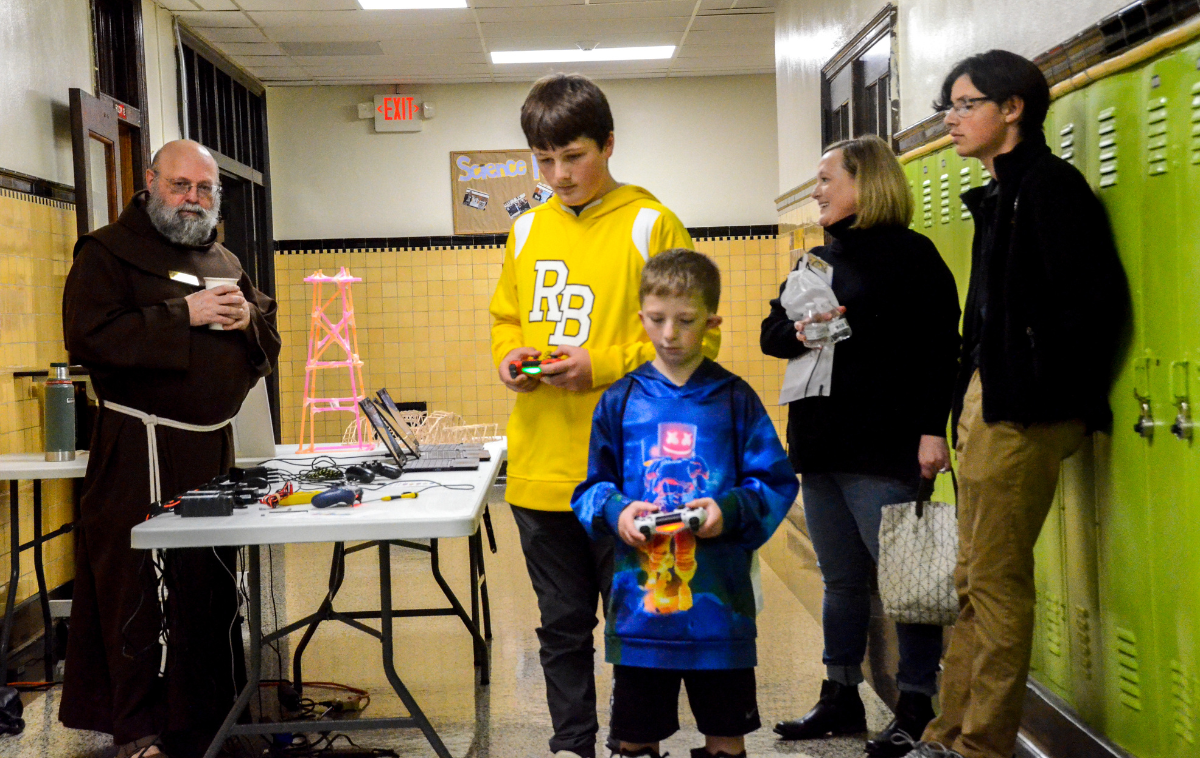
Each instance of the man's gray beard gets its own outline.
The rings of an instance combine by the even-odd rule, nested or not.
[[[212,209],[206,209],[201,205],[184,202],[173,208],[169,206],[152,187],[146,207],[147,212],[155,228],[172,243],[185,246],[199,246],[208,242],[218,221],[218,202],[215,196]],[[194,217],[187,217],[180,215],[180,211],[191,211],[200,215]]]

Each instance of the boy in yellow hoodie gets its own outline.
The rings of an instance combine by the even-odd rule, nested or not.
[[[594,758],[597,731],[593,637],[598,599],[608,594],[612,572],[612,543],[592,543],[569,507],[574,488],[586,478],[592,414],[605,388],[656,355],[638,318],[641,271],[650,257],[672,248],[693,246],[689,234],[677,217],[643,188],[616,183],[607,167],[614,148],[613,118],[604,93],[586,76],[557,74],[543,78],[533,86],[521,110],[521,124],[542,176],[555,193],[548,201],[516,218],[508,238],[502,274],[491,302],[493,356],[502,383],[520,395],[508,423],[508,494],[541,615],[538,637],[554,734],[548,745],[557,758]],[[552,357],[562,358],[533,375],[509,369],[515,360]],[[720,336],[715,330],[705,337],[704,355],[715,359]]]

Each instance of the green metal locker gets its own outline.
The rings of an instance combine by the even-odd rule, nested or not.
[[[1143,293],[1146,313],[1145,336],[1151,408],[1158,425],[1149,446],[1149,495],[1153,534],[1160,535],[1155,545],[1154,588],[1155,629],[1157,634],[1157,667],[1165,705],[1160,714],[1160,730],[1167,755],[1187,757],[1198,756],[1194,698],[1197,667],[1194,642],[1200,592],[1196,574],[1200,553],[1195,523],[1200,511],[1188,488],[1188,465],[1192,458],[1185,435],[1173,433],[1181,402],[1187,398],[1188,371],[1182,307],[1197,297],[1194,290],[1182,287],[1183,240],[1193,232],[1182,226],[1181,208],[1196,201],[1185,184],[1192,112],[1190,86],[1196,81],[1193,59],[1177,54],[1158,59],[1142,71],[1146,133],[1141,157],[1147,184],[1144,197],[1143,252]]]
[[[1186,710],[1191,719],[1187,729],[1193,741],[1198,738],[1196,721],[1200,707],[1200,687],[1198,665],[1200,658],[1200,572],[1200,556],[1197,551],[1200,541],[1200,443],[1192,427],[1195,401],[1200,393],[1200,201],[1195,194],[1200,188],[1200,42],[1177,52],[1181,74],[1177,94],[1181,118],[1174,122],[1178,127],[1180,203],[1177,210],[1180,227],[1177,272],[1179,287],[1181,366],[1174,367],[1172,391],[1176,402],[1176,422],[1172,431],[1183,439],[1176,440],[1184,450],[1183,491],[1187,508],[1185,532],[1178,537],[1190,548],[1187,565],[1180,567],[1186,576],[1185,586],[1190,598],[1189,621],[1180,628],[1179,646],[1187,671],[1172,671],[1173,697],[1179,704],[1175,712],[1181,717]]]
[[[1063,561],[1065,592],[1062,602],[1055,610],[1064,621],[1063,634],[1068,640],[1069,681],[1063,683],[1072,693],[1068,699],[1083,717],[1094,724],[1102,720],[1103,706],[1099,591],[1098,538],[1094,475],[1094,448],[1088,439],[1077,453],[1064,462],[1060,483]],[[1088,128],[1088,89],[1081,89],[1068,94],[1055,101],[1046,125],[1046,137],[1053,151],[1086,175],[1094,168],[1093,133]]]
[[[1132,430],[1143,420],[1153,423],[1139,400],[1147,391],[1143,331],[1145,316],[1142,293],[1142,197],[1144,182],[1138,168],[1145,122],[1139,71],[1135,70],[1101,80],[1087,88],[1087,141],[1093,157],[1086,162],[1087,175],[1107,209],[1131,290],[1133,306],[1133,329],[1110,400],[1114,414],[1113,435],[1097,434],[1095,440],[1096,489],[1099,532],[1100,592],[1103,636],[1104,718],[1098,725],[1117,743],[1140,758],[1162,756],[1156,721],[1162,705],[1158,697],[1152,596],[1148,582],[1156,558],[1146,496],[1148,440]]]

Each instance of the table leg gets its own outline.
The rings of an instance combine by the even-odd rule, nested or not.
[[[382,643],[382,661],[385,673],[394,690],[403,702],[411,717],[422,731],[439,758],[453,758],[421,709],[400,679],[394,665],[390,551],[390,545],[386,540],[378,543],[380,567],[380,600]]]
[[[293,685],[299,695],[303,693],[302,659],[306,649],[320,623],[328,619],[332,610],[332,604],[344,580],[345,572],[345,546],[343,542],[334,543],[327,594],[319,609],[313,614],[313,619],[306,629],[293,655]]]
[[[485,685],[490,683],[490,676],[487,645],[478,628],[459,601],[440,572],[438,544],[438,539],[430,539],[431,573],[456,614],[462,621],[473,638],[474,656],[474,664],[480,668],[480,683]]]
[[[43,542],[42,527],[42,481],[33,480],[33,525],[34,533],[33,542],[35,575],[37,582],[44,627],[44,681],[54,681],[54,631],[50,611],[50,605],[44,571],[42,546]]]
[[[246,708],[252,696],[258,692],[261,674],[261,648],[262,644],[261,623],[261,594],[260,549],[258,545],[249,545],[248,572],[248,595],[250,644],[249,661],[247,672],[247,683],[239,695],[233,707],[227,715],[205,754],[203,758],[216,758],[234,727],[239,716]]]
[[[7,685],[8,661],[12,627],[19,576],[19,559],[20,553],[18,496],[19,498],[19,482],[13,479],[10,483],[10,574],[3,628],[0,634],[0,676]]]
[[[477,557],[477,566],[482,604],[483,622],[483,635],[486,640],[492,640],[490,605],[486,574],[482,536],[480,535],[476,541]]]

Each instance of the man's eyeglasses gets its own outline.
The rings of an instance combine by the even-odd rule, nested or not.
[[[220,194],[220,186],[204,182],[197,184],[181,179],[164,183],[172,195],[185,196],[195,189],[199,197],[205,199],[210,199]]]
[[[972,97],[968,98],[963,98],[955,101],[948,106],[941,109],[942,112],[952,111],[961,118],[968,117],[980,103],[986,102],[991,100],[991,98],[985,97]]]

